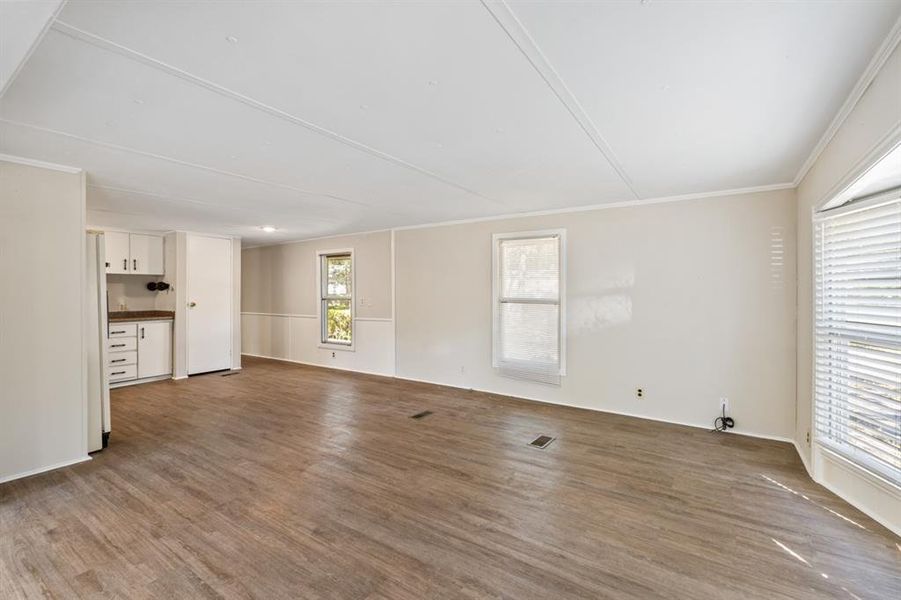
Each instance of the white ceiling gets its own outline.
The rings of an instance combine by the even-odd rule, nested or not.
[[[301,2],[105,2],[69,0],[0,101],[0,152],[86,168],[91,224],[143,229],[185,229],[242,235],[249,244],[426,223],[791,182],[901,13],[901,0],[828,2],[522,2],[323,3]],[[279,227],[273,235],[257,230],[263,224]]]

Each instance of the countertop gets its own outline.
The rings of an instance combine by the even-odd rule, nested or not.
[[[117,311],[109,313],[109,323],[120,322],[140,321],[163,320],[174,320],[174,311],[149,310],[143,311]]]

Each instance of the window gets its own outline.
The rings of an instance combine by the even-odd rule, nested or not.
[[[815,435],[818,443],[855,463],[897,484],[901,484],[901,199],[897,193],[853,204],[822,213],[816,217],[815,380]]]
[[[562,333],[564,329],[564,286],[563,282],[565,247],[563,230],[513,234],[494,235],[493,292],[493,366],[503,375],[559,385],[561,376],[565,374],[565,352]]]
[[[352,252],[348,251],[319,253],[320,267],[320,305],[321,339],[322,343],[352,346],[353,338],[353,269]]]

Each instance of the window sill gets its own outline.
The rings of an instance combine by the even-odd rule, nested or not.
[[[319,349],[323,349],[330,350],[334,351],[355,352],[355,349],[353,345],[332,344],[326,343],[320,343],[318,346]]]

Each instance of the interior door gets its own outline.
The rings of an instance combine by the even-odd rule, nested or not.
[[[138,323],[138,378],[153,377],[172,374],[172,325],[171,321],[160,320],[162,321],[151,321]]]
[[[131,272],[131,265],[129,261],[130,249],[130,245],[129,234],[122,232],[104,232],[105,245],[106,263],[106,272],[116,274],[127,273]]]
[[[187,361],[188,375],[230,368],[232,347],[232,240],[224,238],[188,235],[186,252],[187,344]]]
[[[163,274],[163,238],[159,236],[139,234],[130,234],[130,266],[133,273],[159,275]]]

